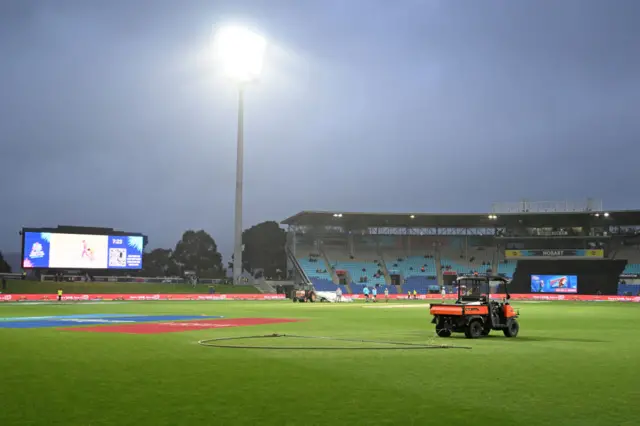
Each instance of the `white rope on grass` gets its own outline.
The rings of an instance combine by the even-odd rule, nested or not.
[[[352,339],[322,336],[310,336],[273,333],[275,334],[245,336],[225,337],[201,340],[197,343],[203,346],[220,348],[235,349],[287,350],[409,350],[442,349],[472,349],[471,347],[463,346],[442,345],[434,344],[436,336],[432,337],[428,344],[418,343],[356,339]],[[257,345],[248,345],[226,344],[224,342],[254,339],[264,339],[266,338],[293,338],[322,340],[382,345],[389,345],[387,346],[363,346],[359,347],[349,346],[279,346]]]

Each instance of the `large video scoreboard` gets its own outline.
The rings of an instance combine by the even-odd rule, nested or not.
[[[107,269],[136,270],[142,268],[142,255],[144,247],[144,237],[140,235],[110,235],[23,231],[22,268],[27,269],[47,268],[54,269]]]

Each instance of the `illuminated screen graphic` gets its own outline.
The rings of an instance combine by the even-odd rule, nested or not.
[[[85,269],[142,269],[143,236],[121,236],[78,234],[25,232],[22,260],[24,269],[36,268]]]
[[[577,293],[578,287],[578,280],[576,275],[531,275],[531,293]]]

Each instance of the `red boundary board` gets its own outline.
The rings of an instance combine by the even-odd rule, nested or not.
[[[59,330],[70,331],[92,332],[113,333],[136,334],[153,334],[177,332],[236,327],[275,324],[297,322],[301,320],[292,319],[272,318],[240,318],[236,319],[193,320],[187,321],[176,321],[153,323],[143,323],[135,324],[98,326],[90,327],[78,327],[62,328]]]

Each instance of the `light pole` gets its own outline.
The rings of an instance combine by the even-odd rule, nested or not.
[[[244,141],[244,90],[248,84],[257,80],[261,72],[264,55],[266,48],[266,40],[261,36],[246,28],[234,26],[227,26],[217,30],[214,37],[214,52],[223,68],[226,75],[235,81],[238,86],[238,116],[235,210],[234,237],[233,278],[234,284],[240,284],[242,272],[242,253],[243,249],[242,238],[243,192],[243,163]]]
[[[243,250],[242,241],[242,226],[243,204],[243,162],[244,140],[244,85],[240,83],[238,93],[238,118],[237,141],[236,185],[235,200],[234,237],[233,281],[235,285],[240,284],[240,280],[242,273],[242,254]]]

